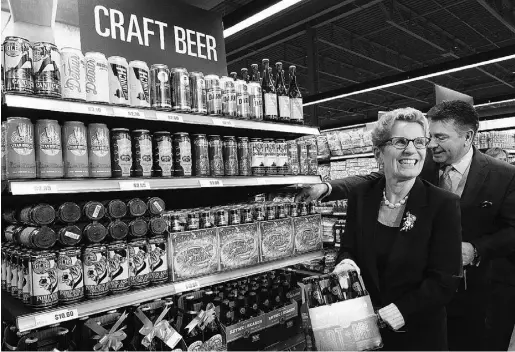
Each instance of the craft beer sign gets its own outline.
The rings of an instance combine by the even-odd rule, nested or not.
[[[189,71],[199,71],[205,74],[213,73],[220,75],[227,75],[225,48],[221,16],[189,5],[176,0],[79,0],[79,22],[82,53],[93,51],[103,52],[107,56],[119,56],[126,57],[127,61],[140,60],[147,62],[148,66],[155,63],[166,64],[169,68],[178,67],[185,67]]]

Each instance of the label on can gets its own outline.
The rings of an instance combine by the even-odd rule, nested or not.
[[[61,129],[57,121],[49,121],[39,120],[36,126],[36,148],[37,172],[37,176],[42,178],[53,177],[61,177],[64,175],[63,164],[63,158],[61,145]]]
[[[49,96],[60,97],[61,95],[60,68],[61,64],[60,59],[61,61],[60,53],[55,45],[48,43],[36,43],[34,46],[33,56],[34,54],[34,67],[35,93],[37,94]]]
[[[308,167],[308,162],[307,147],[305,142],[300,140],[297,144],[298,148],[299,163],[300,169],[299,167],[300,174],[305,175],[307,175],[309,166]]]
[[[197,113],[203,114],[207,113],[207,97],[205,84],[205,80],[201,74],[190,74],[190,80],[191,102],[192,102],[191,111]]]
[[[172,174],[172,142],[171,138],[169,134],[164,135],[158,135],[154,134],[154,146],[153,150],[154,164],[154,175],[157,176],[170,177]]]
[[[209,154],[210,172],[211,176],[223,176],[224,174],[223,151],[222,142],[220,138],[209,138]]]
[[[283,119],[290,119],[290,104],[289,97],[287,96],[278,96],[278,100],[279,116]]]
[[[150,282],[164,282],[168,281],[168,268],[167,245],[165,237],[154,237],[149,240],[149,248],[150,276]]]
[[[113,168],[112,172],[114,177],[129,177],[132,165],[132,146],[130,136],[128,131],[115,131],[112,133],[113,147]]]
[[[222,92],[220,88],[218,80],[214,83],[217,85],[211,87],[207,91],[207,98],[208,114],[214,115],[218,115],[222,114]]]
[[[139,135],[135,134],[132,137],[134,149],[133,172],[133,176],[137,176],[150,177],[152,169],[152,143],[150,135],[148,132],[144,132]]]
[[[29,120],[21,119],[8,119],[6,127],[7,152],[6,157],[6,174],[7,178],[34,178],[36,175],[36,169],[34,145],[34,136],[33,125]]]
[[[237,112],[237,97],[236,93],[234,80],[229,78],[222,81],[222,98],[223,96],[222,103],[223,115],[228,116],[236,116]]]
[[[251,174],[249,157],[250,159],[249,146],[248,142],[245,138],[245,140],[238,140],[237,147],[238,154],[238,158],[239,174],[242,176],[246,176]]]
[[[275,93],[264,93],[264,100],[265,110],[264,114],[267,116],[276,116],[278,115],[277,106],[277,97]]]
[[[129,277],[129,256],[128,247],[125,242],[121,242],[108,245],[108,250],[109,270],[111,279],[110,286],[110,290],[113,292],[122,292],[127,290],[130,288]]]
[[[65,145],[64,155],[65,177],[85,177],[89,176],[89,170],[87,150],[87,142],[86,129],[83,124],[77,125],[64,125],[63,132],[63,141]]]
[[[249,100],[248,87],[247,85],[244,81],[240,80],[235,84],[237,85],[236,90],[236,96],[237,104],[236,102],[237,110],[237,115],[238,117],[247,118],[249,115]]]
[[[150,74],[150,101],[153,108],[167,109],[171,109],[171,95],[169,75],[169,69],[163,66],[161,67],[152,67]]]
[[[58,282],[56,256],[55,252],[34,252],[31,256],[29,270],[29,278],[31,282],[31,291],[29,299],[29,305],[35,308],[44,308],[52,306],[58,303]]]
[[[58,254],[57,266],[58,282],[59,302],[65,303],[66,302],[73,302],[82,299],[84,296],[84,285],[83,264],[80,258],[80,250],[75,248],[71,248],[68,250],[61,250]]]
[[[251,167],[264,167],[264,146],[263,142],[259,141],[251,141]]]
[[[296,141],[292,140],[294,141],[288,141],[287,144],[288,162],[289,168],[288,172],[293,175],[297,175],[300,173],[300,169],[298,151],[297,145]]]
[[[88,126],[89,150],[89,159],[90,177],[111,177],[111,158],[109,140],[109,131],[105,125],[97,125],[91,124]]]
[[[282,142],[276,142],[277,154],[277,158],[276,163],[278,167],[286,167],[288,163],[287,143],[284,141]]]
[[[277,158],[277,150],[276,145],[274,141],[264,141],[264,166],[267,167],[277,166],[276,162]]]
[[[290,119],[296,121],[303,121],[303,99],[301,98],[290,98]]]
[[[249,85],[249,98],[250,116],[252,119],[259,120],[263,120],[263,104],[261,87],[256,82],[251,82]]]
[[[62,76],[61,80],[62,96],[63,98],[83,100],[86,100],[85,79],[85,62],[82,53],[71,52],[67,51],[61,53],[61,65],[62,69],[61,72]]]
[[[173,109],[181,111],[191,111],[190,100],[190,89],[188,73],[186,70],[175,70],[172,77],[173,85],[173,89],[172,89],[174,97],[173,102]]]
[[[148,250],[148,246],[145,240],[136,240],[138,241],[129,242],[128,246],[129,248],[129,280],[131,287],[144,287],[148,285],[150,281],[149,272],[150,274],[150,267]]]
[[[85,65],[85,72],[86,82],[85,86],[86,90],[86,97],[87,101],[102,102],[109,103],[109,76],[107,60],[103,57],[98,57],[90,56],[86,52]]]
[[[110,102],[114,104],[129,105],[128,85],[128,81],[127,72],[128,68],[127,66],[115,63],[109,63],[110,68],[109,75],[109,82]]]
[[[135,67],[133,66],[129,68],[129,82],[130,88],[129,92],[130,98],[130,106],[146,107],[150,107],[149,90],[149,71],[142,67]]]
[[[189,137],[185,138],[176,136],[174,139],[173,151],[174,153],[174,176],[192,176],[192,166],[191,145]]]
[[[103,296],[107,294],[109,290],[109,284],[110,280],[108,263],[107,258],[107,251],[105,246],[94,246],[90,247],[86,247],[83,252],[83,259],[85,294],[86,297],[90,298]]]
[[[5,77],[5,92],[32,93],[34,92],[34,85],[32,73],[33,71],[33,51],[29,42],[24,39],[16,37],[7,37],[3,44],[4,65]]]
[[[235,139],[224,139],[223,144],[224,171],[226,176],[233,176],[238,174],[237,145]]]
[[[10,292],[13,297],[17,297],[18,293],[18,281],[19,257],[21,253],[19,250],[16,250],[11,253],[10,270],[11,273],[10,278]]]

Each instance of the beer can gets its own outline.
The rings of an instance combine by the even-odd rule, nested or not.
[[[74,223],[80,220],[81,215],[82,211],[78,204],[73,202],[63,202],[58,208],[56,212],[56,218],[62,223]]]
[[[2,121],[1,124],[1,180],[3,181],[7,179],[6,171],[7,153],[7,148],[6,131],[7,125],[6,121]]]
[[[129,76],[128,80],[129,88],[129,102],[131,106],[140,107],[150,107],[149,88],[149,70],[148,66],[145,62],[137,60],[129,62]]]
[[[115,219],[108,224],[107,229],[109,236],[112,240],[122,240],[126,238],[128,234],[129,230],[129,228],[127,224],[123,221],[119,219]]]
[[[5,134],[6,144],[6,173],[7,179],[19,179],[36,178],[36,165],[34,145],[34,127],[30,120],[31,119],[20,117],[7,118]]]
[[[80,50],[74,48],[66,47],[61,49],[61,94],[63,98],[75,100],[86,100],[85,77],[85,60],[84,56]]]
[[[6,250],[4,250],[4,259],[3,264],[5,267],[5,275],[2,288],[6,291],[10,293],[11,277],[11,254],[15,246],[13,243],[9,243],[6,245],[2,247]]]
[[[106,237],[107,235],[107,231],[106,227],[102,224],[94,221],[94,222],[89,223],[84,227],[82,232],[84,237],[91,243],[94,244],[102,242]]]
[[[168,269],[167,242],[165,236],[156,236],[149,239],[148,245],[149,255],[150,270],[149,277],[151,283],[155,284],[160,283],[167,282],[169,277]]]
[[[305,140],[299,139],[297,141],[298,154],[299,162],[299,173],[302,175],[307,175],[309,170],[308,162],[307,145]]]
[[[83,264],[81,260],[81,248],[63,248],[58,251],[57,260],[58,291],[59,303],[69,303],[76,302],[84,298],[84,281]]]
[[[5,38],[2,46],[3,50],[5,79],[5,92],[32,94],[34,93],[33,68],[33,50],[29,41],[23,38],[14,36],[9,36]]]
[[[127,220],[128,227],[129,229],[129,233],[130,237],[136,238],[145,236],[148,232],[148,225],[144,218],[138,218],[131,220]]]
[[[223,149],[221,137],[218,135],[208,135],[208,143],[209,147],[208,149],[209,153],[210,173],[211,176],[223,176],[224,174]]]
[[[19,235],[19,239],[20,243],[29,248],[36,249],[48,249],[54,246],[57,241],[57,235],[53,229],[46,226],[38,227],[27,226],[23,228]]]
[[[110,103],[118,105],[129,105],[128,69],[129,69],[127,61],[125,58],[118,56],[112,56],[108,58],[109,72],[109,89]]]
[[[59,300],[58,293],[57,257],[56,252],[44,250],[46,251],[32,251],[30,256],[29,271],[30,292],[29,295],[28,305],[35,309],[42,309],[51,307],[57,305]]]
[[[16,246],[11,250],[10,263],[10,288],[9,292],[12,297],[17,298],[18,298],[18,280],[19,260],[19,256],[20,258],[22,248],[18,246]]]
[[[130,289],[129,276],[130,269],[129,266],[129,247],[125,241],[116,241],[107,245],[110,279],[109,288],[112,293],[116,293],[128,291]]]
[[[62,178],[64,175],[64,171],[62,147],[61,136],[61,128],[56,120],[51,120],[44,119],[40,120],[37,120],[35,128],[35,146],[37,170],[37,178]]]
[[[174,154],[173,164],[174,176],[192,176],[192,165],[191,144],[190,139],[188,133],[179,132],[174,134],[173,139],[173,156]]]
[[[171,98],[170,75],[170,71],[167,65],[161,64],[152,64],[150,70],[150,102],[152,108],[166,110],[171,109],[172,105]]]
[[[82,232],[78,226],[72,224],[61,227],[54,227],[55,231],[57,231],[57,239],[60,245],[65,246],[75,246],[79,244],[82,238]]]
[[[20,297],[20,290],[21,292],[21,298],[24,304],[29,304],[30,291],[31,291],[30,283],[31,283],[29,274],[30,264],[30,259],[31,251],[26,249],[22,252],[20,260],[21,266],[20,264],[20,269],[21,275],[18,275],[19,280],[18,283],[18,294]]]
[[[4,290],[6,289],[6,282],[7,274],[6,276],[7,263],[6,258],[8,254],[8,248],[12,245],[9,243],[3,242],[1,246],[1,289]]]
[[[277,174],[282,175],[287,175],[288,173],[288,161],[287,144],[285,140],[283,139],[277,139],[275,141],[277,153],[277,162],[276,160],[277,168]]]
[[[208,156],[208,143],[207,138],[205,134],[193,134],[192,159],[193,157],[193,176],[208,176],[210,173],[209,157]]]
[[[288,173],[291,175],[299,175],[300,173],[300,167],[298,149],[296,140],[289,140],[287,142],[288,164]]]
[[[202,72],[190,72],[189,75],[190,88],[191,98],[191,112],[199,114],[207,114],[207,97],[204,76]]]
[[[244,119],[249,119],[250,114],[249,107],[249,101],[248,84],[243,80],[239,79],[234,82],[236,94],[236,104],[237,112],[236,117]]]
[[[107,249],[105,245],[94,244],[86,246],[82,249],[82,255],[84,279],[85,295],[86,298],[95,298],[105,296],[109,293],[110,277],[107,253]]]
[[[235,81],[231,78],[226,76],[222,76],[220,80],[221,87],[222,93],[222,112],[224,116],[231,117],[237,117],[237,99],[235,85]]]
[[[265,159],[264,150],[264,144],[262,139],[258,138],[250,138],[250,146],[251,170],[253,176],[262,176],[265,174],[264,163],[264,157]]]
[[[154,133],[152,138],[153,150],[153,166],[152,175],[159,177],[172,177],[172,140],[170,132],[164,131],[159,131]]]
[[[112,156],[111,160],[112,170],[112,177],[130,177],[131,173],[132,161],[132,148],[131,137],[128,129],[124,128],[115,128],[111,130],[111,146]]]
[[[18,214],[18,218],[21,223],[28,225],[34,225],[38,226],[43,225],[48,225],[52,223],[55,219],[56,213],[54,207],[48,204],[44,203],[39,203],[36,205],[29,205],[22,208]]]
[[[277,157],[277,150],[275,142],[273,139],[263,139],[264,149],[264,157],[265,175],[277,175],[277,163],[276,165]]]
[[[317,146],[316,139],[312,137],[308,138],[307,137],[305,141],[306,147],[306,153],[307,167],[306,174],[309,175],[317,175],[318,169],[318,151]]]
[[[152,141],[149,130],[139,129],[141,130],[135,130],[131,132],[132,142],[133,156],[134,156],[133,160],[132,177],[150,177],[152,170]]]
[[[215,75],[205,75],[205,80],[207,95],[207,106],[208,114],[211,115],[218,116],[222,115],[222,92],[220,86],[220,80],[219,76]]]
[[[63,150],[64,158],[64,178],[89,177],[89,161],[88,154],[87,131],[84,123],[77,121],[65,121],[62,131]]]
[[[85,55],[85,73],[86,81],[85,85],[86,91],[86,100],[93,102],[108,103],[110,102],[109,93],[109,64],[104,54],[97,52],[87,52]]]
[[[263,111],[262,94],[261,85],[257,82],[248,82],[249,103],[250,115],[250,119],[255,120],[263,120]]]
[[[191,106],[190,85],[188,71],[184,68],[171,68],[172,92],[172,106],[173,110],[183,112],[191,112]]]
[[[252,174],[250,160],[250,156],[249,141],[248,137],[237,137],[237,150],[238,158],[239,176],[249,176]]]
[[[237,207],[233,208],[232,207],[229,211],[229,225],[239,225],[241,222],[241,209]]]
[[[40,95],[54,97],[61,97],[61,76],[60,72],[61,64],[61,57],[56,45],[44,42],[33,43],[34,68],[33,66],[34,78],[34,90],[37,95]]]
[[[88,137],[89,173],[90,177],[98,178],[103,177],[112,177],[111,166],[111,154],[110,145],[109,130],[105,124],[99,123],[93,123],[88,125]]]
[[[129,280],[131,288],[140,288],[148,286],[150,282],[150,267],[148,249],[148,242],[144,239],[136,239],[128,242],[129,256]]]
[[[224,170],[225,176],[237,176],[239,172],[238,167],[237,148],[237,144],[235,136],[223,136],[223,148]]]

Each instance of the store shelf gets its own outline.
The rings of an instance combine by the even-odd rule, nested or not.
[[[24,306],[22,302],[11,297],[4,293],[6,301],[2,301],[2,317],[6,313],[5,319],[16,317],[17,328],[22,332],[41,327],[50,325],[56,322],[55,315],[68,315],[71,311],[74,319],[97,314],[101,312],[152,300],[163,297],[195,289],[218,284],[227,281],[278,269],[319,258],[323,256],[322,250],[276,261],[264,263],[254,266],[216,274],[185,281],[166,284],[159,286],[136,290],[125,293],[82,302],[62,307],[54,308],[42,311],[33,311],[29,308]]]
[[[372,157],[375,155],[371,152],[368,153],[354,154],[339,156],[334,156],[329,158],[331,159],[324,159],[318,160],[318,164],[331,162],[357,158],[363,158]]]
[[[164,121],[172,123],[179,123],[201,125],[208,125],[222,127],[278,132],[291,134],[304,135],[318,135],[319,131],[318,127],[301,126],[289,124],[230,119],[200,115],[142,109],[93,103],[80,102],[11,94],[5,94],[5,103],[7,107],[16,108],[62,112],[77,114],[112,116],[144,120],[159,121]]]
[[[126,191],[180,189],[225,187],[265,186],[276,185],[309,184],[321,183],[320,176],[278,176],[256,177],[243,177],[236,177],[200,178],[195,177],[187,178],[139,178],[117,179],[71,179],[47,180],[43,179],[31,180],[19,180],[7,181],[7,190],[14,195],[55,194]]]

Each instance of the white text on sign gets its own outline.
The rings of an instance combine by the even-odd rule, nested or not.
[[[149,182],[145,181],[120,181],[119,184],[120,190],[141,190],[150,189],[150,185]]]
[[[34,318],[35,320],[35,327],[45,326],[79,318],[77,309],[64,309],[58,311],[41,314],[36,314]]]
[[[223,187],[223,181],[221,180],[211,180],[207,179],[205,180],[199,180],[200,187]]]

